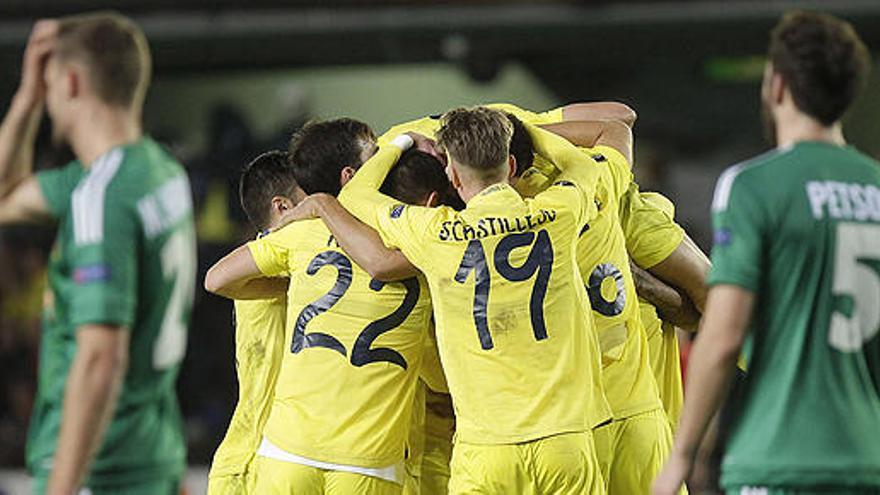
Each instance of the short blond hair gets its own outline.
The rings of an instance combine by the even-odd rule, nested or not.
[[[446,112],[441,119],[441,127],[437,133],[438,144],[445,149],[453,160],[462,165],[475,170],[481,175],[493,172],[508,161],[510,154],[510,145],[514,126],[503,112],[485,107],[475,107],[469,108],[461,107]]]
[[[59,18],[56,54],[61,60],[78,60],[85,64],[90,70],[89,74],[97,96],[107,104],[129,108],[136,108],[142,105],[148,87],[151,74],[151,59],[148,43],[142,30],[130,19],[117,12],[111,11],[102,11]]]

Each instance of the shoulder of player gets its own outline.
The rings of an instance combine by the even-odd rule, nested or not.
[[[772,173],[775,167],[771,166],[788,160],[790,149],[773,149],[755,157],[733,165],[724,170],[717,180],[712,205],[712,211],[725,210],[735,186],[739,190],[759,190],[767,187],[771,187],[772,181],[766,177],[768,173]]]
[[[293,222],[287,225],[262,237],[268,242],[293,248],[298,248],[320,244],[326,244],[330,236],[330,232],[321,219],[309,219]]]

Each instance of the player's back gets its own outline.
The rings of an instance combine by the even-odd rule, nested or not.
[[[875,440],[880,429],[880,257],[880,165],[851,148],[815,142],[803,142],[729,169],[719,181],[713,208],[716,216],[716,244],[711,284],[736,284],[756,293],[753,326],[747,342],[749,370],[724,464],[724,485],[731,486],[745,480],[793,486],[804,485],[880,485],[880,444]],[[762,266],[736,266],[736,259],[756,259],[766,260]]]
[[[288,272],[291,280],[288,295],[288,319],[283,357],[270,416],[265,429],[266,438],[284,451],[313,460],[329,463],[382,468],[401,462],[413,400],[413,395],[431,315],[430,295],[418,278],[386,284],[374,281],[339,248],[328,230],[320,220],[310,220],[293,224],[248,245],[262,273],[270,275]]]
[[[657,388],[650,366],[645,331],[641,322],[634,281],[630,268],[624,233],[620,221],[620,200],[632,181],[632,174],[626,159],[613,149],[604,147],[582,148],[583,152],[599,164],[600,172],[596,195],[598,214],[580,233],[577,245],[578,265],[586,288],[602,351],[603,381],[606,396],[615,419],[621,419],[660,407]],[[517,185],[517,189],[533,196],[555,180],[557,173],[552,165],[537,157],[533,168],[527,171]],[[599,417],[598,422],[604,421],[608,417]]]
[[[176,377],[185,352],[195,279],[195,240],[189,183],[183,168],[148,137],[134,143],[113,149],[97,160],[81,177],[69,198],[69,205],[60,218],[59,233],[50,263],[50,285],[55,299],[46,317],[45,347],[41,352],[40,392],[30,439],[29,456],[31,464],[52,453],[58,432],[65,375],[74,354],[76,328],[83,323],[108,322],[128,326],[130,335],[127,370],[114,415],[90,470],[92,483],[110,479],[120,482],[145,480],[160,476],[180,474],[185,460],[185,448],[175,390]]]
[[[629,255],[635,263],[644,269],[649,269],[669,257],[684,239],[684,230],[673,221],[675,208],[670,200],[656,192],[641,192],[633,182],[622,197],[620,204],[620,222],[623,229]],[[649,355],[660,398],[672,428],[676,429],[683,402],[683,393],[679,346],[675,327],[659,318],[656,307],[639,298],[640,318],[646,333]]]
[[[456,412],[456,436],[462,442],[481,444],[499,444],[523,442],[563,432],[586,431],[597,409],[608,411],[600,385],[598,346],[587,309],[586,295],[575,261],[575,243],[589,206],[575,201],[577,185],[564,180],[537,199],[523,199],[510,185],[500,183],[489,187],[470,200],[464,211],[396,206],[385,218],[380,215],[384,233],[396,231],[394,241],[426,275],[434,298],[438,344]]]

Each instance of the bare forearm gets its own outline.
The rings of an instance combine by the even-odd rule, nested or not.
[[[29,101],[25,98],[17,96],[13,100],[5,117],[0,127],[0,198],[4,197],[23,179],[32,173],[33,163],[34,146],[42,112],[42,104]]]
[[[754,295],[741,288],[733,286],[715,286],[709,295],[707,309],[700,332],[690,353],[686,387],[687,393],[680,423],[673,449],[673,454],[693,461],[710,421],[716,413],[729,390],[735,370],[736,362],[746,335],[754,302]]]
[[[636,112],[630,107],[624,103],[609,101],[602,102],[575,103],[563,107],[563,118],[565,121],[592,120],[617,120],[621,121],[631,128],[634,124],[637,118]]]
[[[325,223],[342,249],[360,266],[366,270],[372,277],[382,281],[390,281],[399,280],[411,277],[418,273],[414,266],[409,263],[400,251],[386,247],[378,233],[367,225],[357,219],[350,213],[334,198],[328,195],[317,195],[313,198],[315,202],[315,212]]]
[[[696,245],[686,236],[684,241],[665,259],[656,265],[649,268],[650,273],[669,285],[683,290],[696,307],[698,311],[703,312],[706,304],[708,289],[705,282],[711,266],[709,260]]]
[[[269,286],[268,292],[264,282],[254,282],[264,278],[252,256],[247,245],[242,245],[214,264],[208,271],[205,278],[204,286],[206,291],[231,299],[262,299],[274,297],[273,293],[278,287]]]
[[[105,359],[100,357],[77,354],[72,365],[65,389],[60,437],[47,493],[68,495],[76,490],[82,482],[91,460],[103,440],[105,431],[114,411],[125,373],[125,363],[117,359]]]
[[[730,388],[736,361],[736,354],[727,352],[710,342],[705,335],[700,335],[690,353],[686,385],[687,395],[674,448],[678,454],[693,459],[696,455],[703,437],[711,420],[719,409]]]
[[[664,283],[649,272],[632,263],[631,267],[637,292],[641,297],[656,307],[661,319],[683,329],[695,331],[701,315],[687,295],[681,291]]]

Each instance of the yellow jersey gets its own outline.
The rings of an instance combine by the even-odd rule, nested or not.
[[[265,430],[265,438],[285,451],[317,461],[365,467],[385,467],[401,463],[412,410],[413,396],[431,316],[430,298],[422,277],[386,284],[373,280],[340,249],[322,221],[317,219],[293,223],[248,245],[258,268],[266,277],[288,272],[291,280],[288,295],[288,316],[285,347],[271,412]]]
[[[455,411],[457,441],[475,444],[506,444],[524,442],[564,432],[583,431],[592,427],[591,420],[609,411],[600,384],[599,349],[577,265],[575,253],[578,234],[596,214],[593,198],[598,166],[562,138],[543,132],[537,147],[566,164],[561,180],[533,199],[523,199],[510,184],[498,183],[483,189],[460,213],[448,207],[432,208],[406,206],[378,192],[379,184],[402,153],[394,144],[383,147],[362,168],[377,172],[371,185],[352,180],[340,194],[347,197],[349,210],[367,224],[375,224],[387,245],[400,249],[424,274],[430,286],[435,313],[438,346]]]
[[[596,325],[602,350],[603,382],[614,419],[621,419],[662,407],[651,366],[646,333],[641,321],[638,300],[630,267],[624,234],[619,217],[619,200],[632,182],[632,173],[627,159],[614,148],[600,146],[581,150],[601,165],[596,197],[599,214],[582,233],[578,242],[578,264],[585,284]],[[555,179],[555,168],[537,158],[535,164],[517,183],[517,189],[525,195],[535,194]]]
[[[225,436],[214,455],[209,477],[237,475],[244,473],[252,460],[260,443],[264,426],[268,418],[284,348],[284,332],[286,317],[286,298],[260,300],[235,301],[235,341],[236,371],[239,387],[238,401]]]
[[[620,216],[630,256],[641,267],[647,269],[668,258],[684,239],[684,230],[674,222],[674,206],[668,199],[657,193],[641,193],[633,183],[622,198],[620,209]],[[660,319],[654,306],[640,299],[641,316],[647,335],[652,368],[657,382],[660,399],[674,429],[677,425],[683,404],[683,391],[678,340],[674,326]]]

